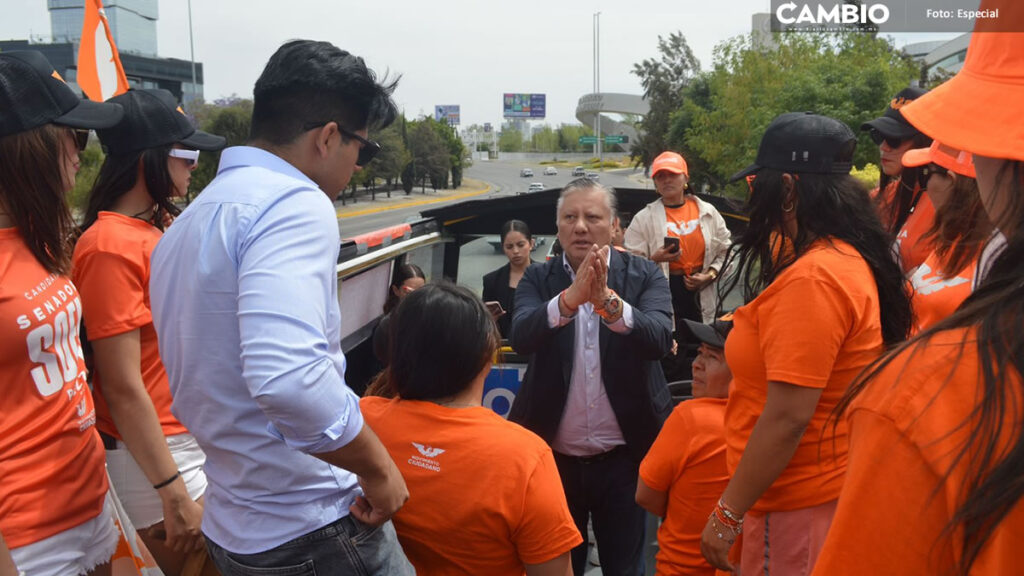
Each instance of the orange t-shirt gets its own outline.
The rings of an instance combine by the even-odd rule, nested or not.
[[[961,501],[961,488],[967,476],[969,456],[950,466],[970,432],[972,415],[982,394],[976,329],[941,331],[928,341],[904,351],[868,384],[849,409],[850,447],[847,477],[826,542],[815,567],[814,575],[833,576],[876,574],[949,574],[961,557],[963,530],[955,530],[951,539],[942,534]],[[1024,503],[1018,499],[982,549],[969,574],[986,575],[1020,574],[1021,568],[1020,548],[1024,538]],[[997,428],[996,453],[1008,449],[1009,442],[1016,441],[1021,423],[1020,374],[1005,379],[1005,389],[1016,391],[1007,398],[1010,413],[1015,412],[1018,418]]]
[[[734,313],[734,326],[726,343],[726,358],[734,376],[726,415],[727,461],[733,474],[766,402],[768,381],[822,389],[817,408],[788,466],[752,508],[759,512],[783,511],[810,507],[837,499],[843,480],[847,449],[847,428],[841,421],[834,431],[828,417],[854,377],[883,351],[879,298],[871,269],[857,251],[844,241],[821,239],[779,275],[760,295]]]
[[[122,334],[136,329],[140,330],[140,354],[142,379],[155,408],[165,436],[186,433],[186,429],[171,413],[172,398],[166,372],[159,355],[157,337],[152,321],[149,296],[150,256],[162,233],[147,222],[113,212],[100,212],[97,221],[82,234],[76,245],[73,258],[73,280],[80,290],[84,311],[83,318],[88,339],[92,341]],[[97,370],[93,374],[94,394],[97,411],[97,426],[102,432],[121,439],[112,419],[107,401],[102,393],[102,373]]]
[[[360,403],[364,418],[385,445],[406,481],[411,498],[393,519],[401,545],[419,575],[524,575],[524,564],[537,564],[552,560],[583,542],[569,511],[551,450],[538,436],[484,408],[447,408],[429,402],[365,397]]]
[[[652,489],[669,494],[666,515],[658,530],[658,545],[656,573],[660,576],[677,575],[713,575],[717,572],[704,559],[700,548],[701,536],[708,518],[729,481],[726,459],[725,424],[726,398],[697,398],[680,403],[672,412],[641,464],[639,471],[642,481]]]
[[[914,333],[922,331],[951,315],[956,309],[971,293],[977,262],[977,258],[952,278],[946,279],[942,277],[941,262],[936,253],[932,252],[924,262],[915,270],[910,279],[913,290],[911,301],[915,317]]]
[[[935,209],[926,190],[921,195],[916,205],[905,221],[896,238],[896,247],[900,257],[900,263],[905,273],[911,271],[925,261],[934,248],[934,241],[924,242],[921,239],[933,225],[935,214]],[[886,197],[880,205],[884,207],[892,202],[899,185],[899,181],[895,180],[890,182],[885,191]],[[890,214],[884,212],[880,216],[887,229],[892,224],[889,220]],[[877,196],[879,192],[877,188],[873,191],[873,196]]]
[[[665,206],[666,220],[666,236],[680,238],[680,257],[668,263],[670,270],[682,272],[688,275],[698,272],[703,268],[705,251],[705,241],[699,225],[699,207],[693,199],[687,198],[683,205],[675,207]]]
[[[28,545],[89,521],[101,513],[107,488],[103,447],[94,427],[96,415],[89,391],[83,354],[78,334],[81,312],[78,291],[68,278],[48,273],[34,257],[15,228],[0,229],[0,385],[3,401],[3,415],[0,419],[0,531],[11,549]]]

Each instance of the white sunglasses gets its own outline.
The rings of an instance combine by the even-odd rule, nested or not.
[[[178,158],[185,160],[188,166],[193,166],[197,164],[199,158],[200,152],[199,150],[178,149],[170,149],[168,156]]]

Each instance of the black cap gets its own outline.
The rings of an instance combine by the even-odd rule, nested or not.
[[[46,124],[53,123],[84,129],[106,128],[114,125],[124,116],[121,107],[115,104],[94,102],[79,98],[54,69],[42,53],[35,51],[13,51],[0,53],[0,137],[30,130]]]
[[[776,117],[767,128],[761,140],[755,163],[730,177],[730,182],[743,178],[766,168],[796,173],[837,174],[848,174],[852,168],[853,153],[856,145],[856,137],[847,125],[832,118],[807,112],[784,113]]]
[[[904,119],[900,109],[905,105],[925,94],[926,90],[919,88],[910,87],[899,92],[890,102],[884,114],[880,117],[862,124],[860,128],[863,131],[874,129],[881,133],[884,137],[893,138],[898,138],[902,140],[909,139],[921,132]]]
[[[100,141],[109,154],[121,155],[178,142],[186,148],[207,151],[221,150],[226,144],[226,139],[196,129],[190,120],[179,107],[175,98],[169,91],[162,89],[130,90],[107,101],[120,104],[125,110],[124,119],[114,127],[97,131]]]
[[[710,324],[705,324],[685,319],[684,321],[691,332],[695,337],[703,343],[713,348],[724,349],[726,339],[733,326],[733,317],[731,313],[723,316]]]

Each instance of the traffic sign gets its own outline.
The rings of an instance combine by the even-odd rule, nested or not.
[[[622,135],[609,135],[603,137],[603,142],[606,144],[619,144],[628,143],[628,136]],[[579,144],[593,144],[597,143],[597,136],[580,136],[578,140]]]

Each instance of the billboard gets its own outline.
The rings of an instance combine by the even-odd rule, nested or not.
[[[450,125],[455,126],[460,124],[460,105],[435,105],[435,112],[434,117],[436,121],[446,123]]]
[[[545,118],[546,98],[546,94],[504,93],[503,100],[503,116],[506,118]]]

